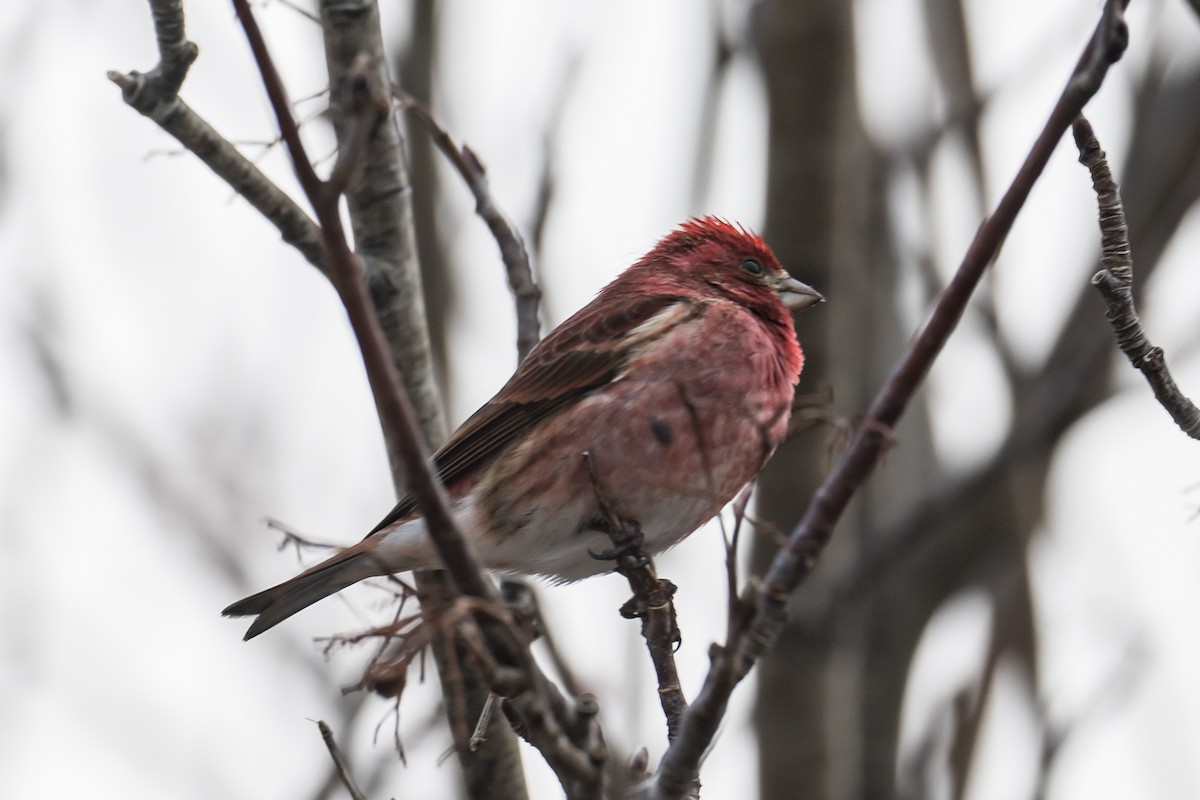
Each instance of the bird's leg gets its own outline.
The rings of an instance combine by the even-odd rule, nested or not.
[[[621,615],[628,619],[642,619],[644,629],[650,620],[657,620],[660,633],[665,633],[674,649],[682,642],[672,598],[677,588],[671,581],[658,577],[652,560],[644,548],[644,536],[637,521],[624,519],[615,513],[600,490],[590,452],[584,452],[587,471],[602,517],[593,521],[588,527],[607,534],[614,544],[610,550],[599,552],[589,550],[589,554],[595,559],[615,561],[614,570],[626,578],[635,594],[620,608]]]
[[[587,473],[601,516],[590,523],[587,529],[607,534],[612,541],[613,547],[608,550],[597,552],[589,549],[589,553],[594,559],[615,561],[618,573],[625,569],[641,569],[653,564],[644,549],[644,537],[637,521],[624,519],[617,514],[601,490],[590,451],[584,451],[583,456]]]
[[[597,519],[587,529],[607,534],[613,543],[612,548],[600,551],[589,550],[589,555],[596,560],[614,561],[617,572],[641,569],[653,565],[650,556],[644,551],[644,537],[637,521],[618,519],[615,529],[610,521],[603,519]]]
[[[682,639],[672,598],[677,588],[671,581],[658,578],[653,562],[644,549],[644,538],[639,524],[634,520],[624,520],[616,514],[601,490],[590,451],[584,451],[583,456],[587,473],[602,517],[588,527],[607,533],[613,544],[612,550],[603,553],[589,552],[593,558],[615,560],[614,570],[625,577],[634,594],[619,610],[624,618],[641,620],[641,632],[647,646],[658,679],[660,700],[667,722],[669,739],[674,739],[688,704],[682,691],[674,658]]]

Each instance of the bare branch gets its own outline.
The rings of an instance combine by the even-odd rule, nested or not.
[[[518,361],[523,360],[540,338],[538,315],[541,292],[533,278],[527,249],[519,233],[495,203],[491,195],[485,167],[473,150],[466,145],[459,145],[442,125],[434,118],[430,110],[394,84],[390,90],[399,107],[409,111],[429,132],[436,146],[440,149],[463,179],[476,201],[476,212],[487,225],[498,245],[516,307]]]
[[[1081,114],[1073,124],[1075,142],[1080,152],[1079,161],[1089,169],[1099,208],[1099,220],[1102,236],[1102,261],[1104,268],[1093,276],[1092,283],[1102,295],[1107,307],[1106,316],[1114,332],[1118,346],[1134,367],[1143,373],[1159,402],[1181,429],[1192,438],[1200,439],[1200,410],[1179,388],[1168,370],[1162,349],[1151,344],[1145,333],[1135,307],[1132,289],[1133,263],[1125,215],[1118,188],[1089,122]]]
[[[194,43],[187,39],[181,0],[149,0],[161,61],[152,71],[143,77],[146,83],[154,85],[155,91],[165,99],[173,98],[179,91],[191,65],[198,58],[199,49]]]
[[[353,800],[367,800],[365,796],[357,786],[349,770],[348,766],[335,740],[331,728],[322,720],[317,723],[324,742],[334,763],[338,775]]]
[[[326,191],[339,197],[347,192],[361,172],[367,153],[367,148],[374,129],[385,108],[380,102],[371,114],[371,105],[377,98],[373,97],[369,82],[370,59],[364,54],[359,54],[346,80],[345,94],[348,99],[348,118],[350,125],[350,133],[347,137],[345,147],[339,147],[335,164],[326,183]]]
[[[439,443],[447,433],[433,372],[429,331],[416,244],[412,204],[413,193],[398,123],[390,112],[373,125],[364,148],[361,171],[347,187],[345,195],[355,246],[389,348],[428,442]],[[373,0],[319,0],[318,5],[330,88],[329,116],[334,128],[339,151],[352,151],[361,111],[355,109],[355,96],[345,88],[353,84],[356,67],[365,74],[372,105],[388,105],[389,76],[377,1]],[[397,490],[404,493],[404,465],[389,453]]]
[[[340,151],[364,151],[362,170],[349,182],[345,195],[357,250],[388,345],[428,443],[440,442],[446,435],[445,420],[434,377],[433,352],[417,246],[413,204],[414,196],[397,119],[390,113],[372,130],[363,147],[354,144],[361,131],[352,93],[334,92],[330,98],[330,111]],[[331,87],[352,85],[366,58],[366,79],[372,98],[379,97],[390,109],[388,72],[378,5],[374,0],[320,0],[318,8]],[[463,736],[454,738],[468,791],[472,796],[494,800],[520,800],[527,796],[516,739],[506,731],[502,720],[495,719],[485,746],[471,752]],[[461,704],[461,717],[478,717],[490,689],[458,642],[438,638],[431,646],[445,698]],[[429,571],[414,576],[424,604],[435,614],[441,602],[458,594],[453,582],[444,571]],[[406,465],[394,452],[388,452],[398,493],[404,494]],[[459,683],[451,686],[451,673]],[[457,713],[448,703],[447,713]]]
[[[675,650],[681,640],[672,599],[677,587],[668,580],[658,578],[652,559],[645,551],[642,532],[636,522],[622,519],[615,513],[599,485],[591,452],[585,451],[583,455],[586,470],[601,513],[605,515],[606,531],[614,546],[609,552],[591,553],[593,558],[613,561],[615,570],[627,579],[634,596],[622,606],[620,613],[624,618],[642,620],[641,631],[657,676],[659,697],[667,724],[669,741],[675,740],[682,716],[687,707],[674,658]]]
[[[363,261],[351,250],[338,208],[342,191],[351,190],[352,219],[355,202],[377,216],[394,211],[385,198],[398,192],[393,169],[383,183],[358,177],[361,160],[376,166],[375,152],[380,146],[378,131],[390,108],[383,93],[373,94],[369,68],[378,69],[380,60],[367,60],[348,74],[349,114],[340,120],[351,125],[350,137],[340,136],[339,158],[330,182],[320,180],[305,150],[287,94],[247,0],[234,0],[234,7],[251,48],[297,178],[315,214],[316,225],[300,211],[314,251],[342,300],[357,338],[398,483],[407,486],[429,526],[430,536],[454,580],[450,596],[465,593],[469,617],[458,624],[475,635],[460,639],[521,718],[529,740],[539,747],[573,799],[599,797],[606,753],[593,708],[588,714],[571,707],[539,670],[528,650],[528,642],[498,599],[494,586],[485,578],[465,538],[455,525],[445,494],[429,467],[429,453],[371,297],[389,292],[374,282],[368,294]],[[182,107],[175,94],[187,66],[164,69],[172,78],[149,82],[136,75],[111,77],[124,88],[127,100],[157,120]],[[163,10],[159,45],[172,53],[188,53],[181,45],[183,18],[177,2],[154,5],[157,23]],[[393,273],[406,271],[402,262],[394,270],[380,269],[392,294],[404,293],[404,302],[392,303],[377,298],[386,315],[403,316],[403,306],[421,295]],[[424,393],[421,397],[421,425],[429,435],[440,435],[440,413]],[[415,314],[404,323],[425,329],[423,314]],[[346,4],[322,8],[332,14],[351,13]],[[334,79],[331,103],[343,100],[336,87],[345,82]],[[167,88],[166,97],[145,91],[161,83]],[[417,335],[407,345],[419,349],[426,340]],[[395,357],[408,367],[415,361],[402,354]],[[362,197],[364,187],[383,196]],[[399,158],[398,140],[393,143],[393,161]],[[389,331],[407,330],[404,325],[391,324]],[[420,393],[432,386],[426,381],[416,387]],[[383,259],[362,242],[371,258]],[[412,374],[427,372],[416,365]],[[211,139],[224,142],[210,131]]]
[[[970,297],[1001,246],[1013,222],[1063,134],[1101,84],[1110,66],[1121,57],[1129,37],[1122,13],[1129,0],[1108,0],[1100,21],[1032,149],[993,213],[980,227],[959,268],[941,296],[923,330],[915,338],[872,403],[849,448],[819,488],[785,548],[777,553],[761,586],[751,583],[743,596],[743,607],[749,609],[736,639],[711,649],[712,666],[699,694],[683,718],[679,736],[668,749],[651,784],[641,789],[646,796],[661,798],[685,798],[697,775],[701,760],[718,729],[734,687],[776,639],[782,627],[788,595],[810,574],[848,503],[874,469],[894,427],[960,319]]]
[[[183,13],[180,0],[150,0],[161,62],[148,73],[108,71],[107,77],[121,88],[124,101],[140,113],[154,121],[186,149],[194,154],[278,229],[285,242],[293,246],[314,266],[325,271],[317,226],[299,206],[270,180],[230,142],[219,134],[178,96],[179,89],[198,53],[196,45],[186,39]]]
[[[298,179],[316,213],[330,269],[330,277],[345,306],[360,348],[389,450],[396,455],[394,463],[404,464],[409,488],[429,526],[431,539],[461,592],[480,598],[497,599],[494,587],[484,576],[479,564],[451,514],[445,492],[429,468],[430,456],[408,396],[401,382],[367,290],[360,263],[350,249],[338,210],[338,199],[318,177],[305,151],[284,87],[247,0],[234,0],[234,7],[246,33]]]
[[[411,110],[417,118],[430,132],[431,138],[463,178],[476,200],[476,211],[488,226],[499,247],[516,309],[518,361],[522,361],[540,338],[538,311],[541,293],[533,278],[527,249],[515,227],[500,210],[492,198],[483,164],[469,147],[458,145],[427,108],[393,84],[390,92],[400,108]],[[506,576],[501,579],[501,591],[506,597],[511,594],[533,597],[533,593],[523,579],[515,576]],[[552,640],[547,637],[547,643],[560,675],[567,681],[569,692],[576,694],[574,679]],[[468,742],[468,750],[473,753],[476,749]],[[530,623],[537,627],[537,621],[531,617]],[[491,702],[489,693],[485,706]]]

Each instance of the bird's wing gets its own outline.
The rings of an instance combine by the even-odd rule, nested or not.
[[[692,299],[674,295],[642,295],[617,303],[591,304],[560,325],[534,348],[505,386],[493,398],[467,419],[433,455],[434,468],[444,486],[488,462],[496,453],[520,433],[618,377],[630,351],[639,344],[703,313],[703,306]],[[367,536],[374,534],[415,512],[415,502],[407,495]]]

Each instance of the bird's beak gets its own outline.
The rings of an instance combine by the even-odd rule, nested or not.
[[[824,297],[812,287],[793,278],[787,276],[775,283],[774,288],[785,307],[792,311],[800,311],[824,301]]]

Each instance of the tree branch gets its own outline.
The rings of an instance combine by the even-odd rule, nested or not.
[[[323,740],[334,763],[337,774],[353,800],[366,800],[366,797],[357,786],[350,772],[347,764],[334,738],[332,729],[322,720],[317,723]]]
[[[347,188],[346,199],[357,253],[393,359],[417,414],[419,425],[430,443],[439,443],[447,433],[431,364],[431,348],[413,221],[411,184],[403,154],[404,148],[396,120],[389,113],[374,126],[366,146],[362,172]],[[352,81],[356,63],[365,55],[367,81],[373,101],[386,104],[390,84],[376,0],[321,0],[318,4],[330,86],[330,112],[340,151],[353,148],[354,125],[353,94],[340,90]],[[403,465],[392,461],[395,478],[402,477]],[[397,479],[398,491],[404,484]]]
[[[160,53],[160,62],[151,72],[143,77],[165,98],[175,97],[185,78],[190,67],[198,56],[199,50],[194,43],[187,39],[181,0],[149,0],[155,29],[157,46]]]
[[[515,306],[517,322],[517,340],[518,362],[523,361],[540,337],[538,314],[541,292],[533,278],[528,251],[516,228],[498,207],[491,195],[484,166],[472,149],[465,145],[460,146],[425,106],[393,83],[390,91],[399,108],[410,110],[430,133],[432,140],[464,180],[476,201],[476,212],[486,223],[498,245]],[[534,593],[523,577],[506,574],[500,578],[501,594],[509,601],[514,597],[534,598]],[[572,694],[579,694],[572,686],[576,684],[552,639],[547,635],[546,640],[557,668]],[[530,623],[537,627],[538,621],[531,618]]]
[[[659,698],[667,724],[669,742],[676,738],[682,716],[687,707],[674,658],[675,649],[681,640],[672,599],[677,587],[668,580],[658,578],[652,559],[645,551],[643,535],[636,522],[622,519],[614,511],[599,486],[593,460],[588,450],[583,455],[586,470],[601,513],[605,516],[608,534],[613,544],[612,551],[591,554],[593,558],[614,561],[614,570],[627,579],[634,596],[621,607],[620,612],[626,619],[641,619],[641,630],[657,677]]]
[[[485,579],[478,562],[450,513],[447,497],[429,467],[430,453],[417,426],[415,412],[400,379],[369,297],[360,262],[349,246],[338,209],[338,198],[317,175],[308,158],[280,78],[247,0],[232,0],[252,50],[299,182],[315,211],[321,229],[322,241],[330,266],[330,277],[347,311],[360,349],[389,450],[404,467],[406,483],[428,524],[432,542],[462,593],[483,599],[498,599],[492,584]]]
[[[231,143],[219,134],[177,95],[190,66],[198,56],[198,47],[186,39],[183,11],[179,0],[150,0],[160,58],[160,62],[149,73],[108,71],[107,77],[121,88],[124,101],[138,112],[152,120],[204,163],[278,229],[284,241],[296,248],[310,263],[325,272],[318,229],[310,217]]]
[[[331,278],[346,307],[359,344],[386,437],[406,472],[408,487],[427,523],[430,538],[459,591],[472,601],[469,607],[476,618],[480,637],[488,646],[470,648],[497,693],[511,700],[506,707],[519,711],[527,737],[538,747],[573,799],[599,797],[605,753],[594,714],[582,714],[568,706],[551,682],[543,675],[530,654],[527,639],[517,629],[492,583],[485,578],[469,545],[450,512],[446,494],[430,468],[430,460],[410,401],[400,381],[366,288],[357,257],[350,251],[338,211],[338,196],[316,177],[298,134],[282,84],[247,0],[232,0],[249,41],[299,179],[317,215],[331,269]],[[363,111],[368,114],[376,107],[371,103]],[[562,745],[564,730],[569,749]],[[462,639],[469,646],[472,637]]]
[[[365,164],[348,184],[346,197],[358,255],[363,263],[371,295],[394,360],[414,406],[427,442],[441,442],[447,433],[432,368],[432,350],[422,277],[417,257],[412,188],[397,120],[390,113],[379,125],[373,126],[364,146]],[[367,88],[390,108],[388,73],[376,0],[320,0],[319,12],[331,88],[354,83],[365,58]],[[464,737],[455,737],[464,779],[472,797],[494,800],[519,800],[527,796],[516,739],[498,717],[493,717],[486,743],[473,751]],[[438,636],[432,648],[453,730],[468,730],[485,705],[490,690],[459,642]],[[331,113],[340,151],[353,151],[362,129],[356,122],[354,93],[331,93]],[[440,571],[419,572],[414,578],[425,606],[433,612],[457,593],[448,576]],[[391,453],[392,469],[398,492],[403,494],[405,465]]]
[[[1102,235],[1102,261],[1104,268],[1093,276],[1092,283],[1102,295],[1107,307],[1106,316],[1113,330],[1118,346],[1135,368],[1142,372],[1150,385],[1157,400],[1186,434],[1195,439],[1200,439],[1200,410],[1179,388],[1168,370],[1162,349],[1151,344],[1145,333],[1135,307],[1132,288],[1133,264],[1125,215],[1118,188],[1089,122],[1081,114],[1073,124],[1074,138],[1080,153],[1079,162],[1089,169],[1099,208],[1099,222]]]
[[[811,572],[848,503],[878,463],[892,430],[957,324],[973,292],[1000,247],[1062,135],[1102,83],[1109,67],[1121,57],[1129,37],[1122,13],[1129,0],[1107,0],[1100,21],[1031,151],[992,215],[981,225],[959,268],[943,292],[923,330],[915,338],[872,403],[849,448],[819,488],[788,542],[776,555],[761,585],[751,583],[742,597],[746,615],[732,629],[738,632],[724,647],[715,645],[709,654],[713,663],[700,693],[683,718],[680,734],[668,749],[652,782],[642,788],[643,795],[658,798],[684,798],[698,773],[700,761],[716,733],[734,687],[776,639],[784,621],[788,596]]]
[[[348,125],[339,137],[339,159],[328,182],[320,179],[307,156],[282,82],[246,0],[234,0],[234,7],[252,50],[298,180],[317,218],[316,223],[176,96],[197,49],[185,39],[182,9],[178,2],[151,0],[162,63],[148,74],[108,74],[122,88],[125,101],[163,126],[278,226],[285,238],[328,276],[342,300],[359,344],[399,487],[407,486],[429,524],[430,536],[457,584],[441,583],[451,594],[462,591],[491,614],[477,623],[492,651],[481,654],[492,664],[491,676],[508,690],[510,708],[519,714],[529,739],[538,746],[573,798],[599,797],[606,753],[594,712],[572,708],[538,669],[524,640],[480,568],[450,514],[444,492],[429,468],[429,455],[416,419],[430,438],[441,438],[443,425],[429,373],[427,335],[411,237],[400,229],[411,225],[407,179],[401,162],[398,136],[383,87],[387,85],[376,7],[372,1],[324,3],[323,29],[340,33],[365,18],[374,25],[374,56],[357,54],[342,78],[334,74],[347,60],[331,58],[331,103],[349,101],[334,114],[336,124]],[[350,248],[338,209],[342,193],[347,191],[362,261]],[[356,39],[354,35],[327,37],[327,52],[333,53]],[[524,797],[523,779],[509,788],[488,796]],[[417,414],[404,388],[397,360],[418,402]],[[513,749],[510,760],[520,778],[520,764]],[[389,324],[381,326],[375,308]]]
[[[541,292],[533,278],[528,253],[520,234],[495,203],[491,195],[485,167],[473,150],[467,145],[459,145],[448,132],[433,116],[430,110],[394,84],[391,88],[392,95],[401,109],[408,110],[429,132],[434,143],[443,153],[463,179],[476,201],[476,212],[487,225],[498,245],[516,308],[518,361],[522,361],[540,338],[538,315]]]

